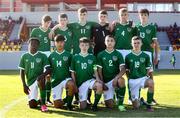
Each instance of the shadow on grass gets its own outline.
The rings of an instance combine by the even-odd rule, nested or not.
[[[174,70],[170,69],[172,70],[158,70],[154,71],[154,75],[156,76],[163,75],[180,75],[180,70]]]
[[[0,75],[19,75],[19,70],[0,70]]]
[[[149,112],[143,107],[137,110],[135,110],[132,108],[133,107],[128,105],[126,106],[127,110],[126,112],[120,112],[115,106],[113,109],[109,109],[102,106],[97,107],[100,109],[96,112],[94,112],[89,108],[85,110],[81,110],[76,107],[74,111],[70,111],[63,109],[56,109],[52,107],[49,110],[48,114],[57,114],[62,115],[66,117],[176,117],[180,116],[180,107],[165,105],[160,105],[154,106],[154,112]]]

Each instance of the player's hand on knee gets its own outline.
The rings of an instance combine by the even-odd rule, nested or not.
[[[114,88],[118,87],[118,78],[115,77],[113,80],[113,84],[112,82]]]
[[[28,86],[26,85],[23,86],[24,92],[26,95],[29,95],[30,90]]]
[[[42,73],[41,75],[37,77],[37,81],[40,82],[44,80],[45,78],[45,77]]]
[[[103,84],[103,90],[106,91],[109,89],[105,84],[104,82]]]

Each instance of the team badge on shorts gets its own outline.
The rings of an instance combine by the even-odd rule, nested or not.
[[[82,95],[79,95],[79,98],[82,99]]]
[[[54,95],[53,93],[53,99],[57,98],[56,97],[55,93]]]
[[[135,95],[131,95],[132,99],[135,99]]]

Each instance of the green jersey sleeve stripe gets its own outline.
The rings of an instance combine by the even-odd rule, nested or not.
[[[23,67],[17,67],[20,69],[25,70]]]
[[[124,66],[126,64],[124,63],[123,63],[118,66]]]
[[[157,37],[155,37],[151,39],[156,40],[157,40]]]
[[[71,72],[75,72],[75,71],[70,69]]]
[[[97,67],[104,68],[100,65],[97,65]]]

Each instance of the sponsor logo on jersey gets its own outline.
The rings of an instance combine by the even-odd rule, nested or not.
[[[112,59],[113,57],[113,61],[117,61],[118,57],[117,59],[117,56],[113,56]]]
[[[103,60],[106,60],[106,57],[103,57]]]
[[[146,28],[146,33],[149,34],[151,33],[151,30],[147,29]]]
[[[55,58],[52,58],[52,60],[55,60]]]
[[[140,58],[140,62],[144,63],[145,62],[145,58]]]
[[[36,62],[39,63],[41,62],[41,58],[36,58]]]
[[[77,63],[80,63],[79,59],[78,61],[77,59]]]
[[[128,26],[127,31],[130,32],[131,32],[132,28],[129,28]]]
[[[88,62],[88,64],[92,64],[93,62],[93,61],[89,59]]]
[[[63,56],[63,60],[66,61],[68,60],[68,57],[67,56]]]
[[[24,60],[27,62],[28,62],[28,59]]]

